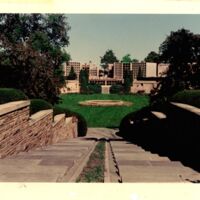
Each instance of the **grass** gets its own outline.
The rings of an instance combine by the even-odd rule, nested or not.
[[[104,169],[105,151],[105,142],[102,141],[98,143],[95,148],[91,155],[87,164],[84,168],[82,172],[76,182],[104,182]]]
[[[84,116],[87,122],[89,128],[90,127],[118,127],[122,118],[129,113],[140,109],[145,106],[149,105],[149,100],[148,96],[142,95],[132,95],[104,94],[93,94],[89,95],[79,94],[64,94],[66,95],[61,95],[62,101],[60,104],[61,107],[64,107],[76,112],[79,113]],[[133,105],[128,107],[129,106],[111,107],[91,107],[78,105],[79,100],[80,101],[91,100],[97,100],[95,99],[104,100],[120,100],[133,102]]]

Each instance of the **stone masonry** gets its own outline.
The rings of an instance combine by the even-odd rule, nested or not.
[[[28,151],[35,148],[44,146],[48,144],[53,144],[65,139],[77,137],[77,122],[76,118],[72,117],[66,118],[64,114],[56,115],[53,119],[53,110],[43,110],[29,116],[30,110],[30,101],[17,101],[0,105],[0,159],[10,155],[16,154],[23,151]]]

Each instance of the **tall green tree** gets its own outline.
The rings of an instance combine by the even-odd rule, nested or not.
[[[127,55],[123,56],[121,62],[124,63],[131,63],[132,62],[131,55],[129,54],[125,54]]]
[[[158,63],[160,59],[160,58],[159,54],[154,51],[151,51],[144,60],[146,62],[153,62]]]
[[[67,80],[75,80],[77,77],[77,75],[74,70],[74,69],[73,65],[70,70],[68,77],[67,75]]]
[[[118,62],[118,60],[113,51],[114,50],[107,50],[104,55],[104,56],[99,58],[101,58],[101,67],[102,65],[103,69],[107,69],[109,63],[110,64],[111,64],[115,62]]]
[[[68,32],[70,28],[65,15],[60,14],[56,15],[50,14],[0,14],[0,77],[0,87],[14,87],[22,90],[31,98],[42,98],[53,103],[57,101],[59,91],[58,89],[64,82],[63,74],[61,68],[62,63],[69,60],[70,57],[64,49],[69,45],[69,39]],[[6,76],[10,80],[8,81],[4,80]]]
[[[166,76],[160,83],[154,92],[151,99],[155,102],[160,99],[166,100],[170,97],[175,93],[183,89],[198,88],[200,87],[200,83],[198,75],[200,75],[200,36],[194,34],[188,30],[184,29],[179,30],[171,33],[160,46],[159,50],[161,55],[161,61],[169,63],[169,69],[167,72]]]
[[[124,77],[124,85],[123,83],[124,88],[124,92],[128,94],[129,93],[133,82],[133,78],[132,71],[128,70],[125,70],[124,75],[123,79]]]
[[[89,76],[89,71],[86,69],[81,69],[79,77],[80,87],[80,93],[87,93],[88,91]]]

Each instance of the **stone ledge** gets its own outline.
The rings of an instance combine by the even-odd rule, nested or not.
[[[164,113],[156,111],[151,111],[151,113],[155,116],[160,119],[166,119],[167,117]]]
[[[54,116],[54,121],[52,125],[53,127],[60,121],[65,118],[65,114],[61,114]]]
[[[72,121],[73,117],[67,117],[65,120],[66,124],[70,123]]]
[[[171,104],[183,109],[184,109],[193,113],[200,116],[200,109],[194,106],[182,103],[170,102]]]
[[[53,110],[51,109],[47,109],[49,110],[43,110],[36,113],[30,116],[29,121],[29,125],[33,125],[33,124],[46,117],[47,115],[52,114],[53,116]]]
[[[8,114],[6,113],[12,112],[19,109],[26,107],[30,105],[30,101],[28,100],[24,101],[16,101],[3,104],[0,105],[0,116],[3,115]]]

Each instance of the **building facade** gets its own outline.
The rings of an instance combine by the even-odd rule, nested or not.
[[[157,81],[149,80],[151,81],[147,80],[136,80],[136,78],[133,82],[133,86],[131,88],[131,93],[138,93],[143,94],[141,93],[150,94],[153,89],[157,87],[158,83]]]
[[[77,76],[77,80],[71,81],[66,81],[66,86],[62,89],[61,93],[78,93],[80,90],[79,82],[80,70],[83,69],[87,69],[89,73],[89,82],[107,86],[115,84],[123,84],[124,80],[123,78],[125,71],[130,71],[133,75],[133,83],[131,89],[131,93],[149,93],[157,86],[158,82],[162,77],[166,76],[166,73],[169,68],[169,64],[163,63],[158,63],[160,64],[148,62],[132,63],[122,63],[116,62],[108,65],[107,71],[107,75],[102,75],[100,72],[103,71],[100,67],[98,67],[90,61],[88,65],[87,63],[81,65],[81,62],[68,62],[68,64],[65,64],[63,68],[64,70],[64,76],[68,76],[72,66]],[[108,76],[108,75],[112,70],[112,76]]]
[[[146,77],[146,63],[141,63],[143,62],[139,63],[132,63],[132,70],[133,76],[133,80],[143,77]]]
[[[115,62],[113,66],[113,78],[116,79],[123,79],[123,70],[122,63]]]
[[[73,67],[75,72],[77,76],[77,80],[79,80],[80,70],[81,70],[81,66],[80,62],[68,62],[65,66],[65,73],[64,71],[65,76],[68,76],[70,72],[72,67]]]

